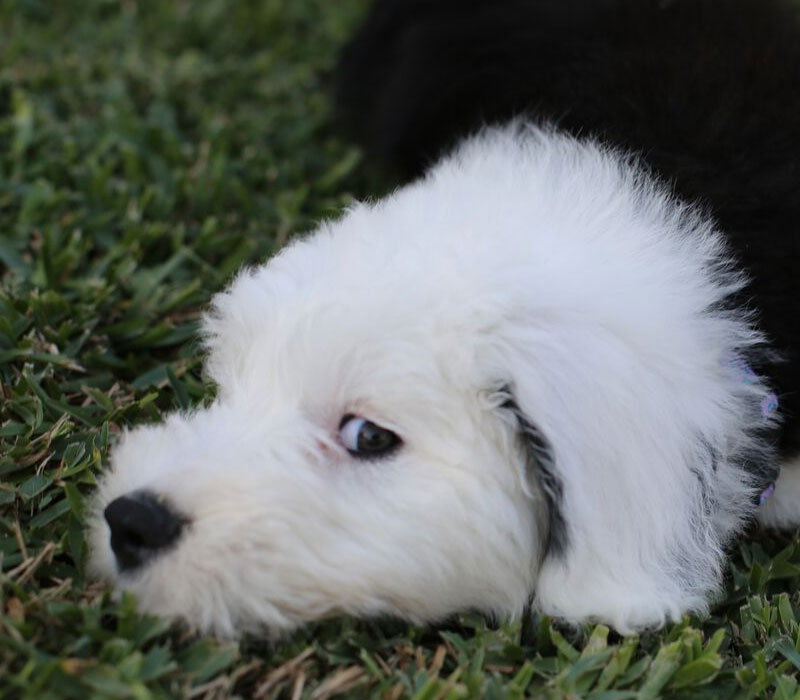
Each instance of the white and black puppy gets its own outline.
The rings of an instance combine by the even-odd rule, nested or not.
[[[244,270],[214,302],[205,322],[209,372],[220,388],[212,407],[129,432],[117,447],[99,491],[90,535],[93,571],[138,596],[142,608],[215,633],[277,632],[333,614],[396,615],[432,622],[466,608],[517,617],[532,596],[537,609],[572,621],[601,620],[625,632],[704,609],[721,580],[725,544],[753,518],[779,527],[800,524],[800,430],[798,423],[800,320],[800,31],[795,6],[776,0],[390,0],[380,3],[343,56],[340,101],[370,148],[416,180],[377,203],[361,204],[290,245],[261,268]]]

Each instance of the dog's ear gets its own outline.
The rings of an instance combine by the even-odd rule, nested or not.
[[[665,362],[662,366],[602,329],[560,324],[548,328],[514,329],[513,343],[493,337],[494,353],[488,364],[494,378],[506,373],[498,385],[506,386],[493,404],[517,435],[521,465],[543,497],[531,499],[531,508],[548,508],[542,527],[543,554],[535,590],[535,604],[541,611],[574,621],[601,620],[624,632],[680,618],[685,612],[702,610],[721,579],[724,543],[751,509],[751,489],[740,467],[737,440],[747,442],[746,427],[731,396],[731,379],[712,370],[703,356],[694,357],[695,367]]]

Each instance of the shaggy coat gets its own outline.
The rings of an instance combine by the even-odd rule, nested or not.
[[[219,389],[211,407],[130,431],[117,446],[97,496],[91,530],[92,570],[138,596],[142,608],[221,634],[286,630],[333,614],[396,615],[428,623],[469,608],[514,618],[531,599],[538,610],[575,622],[601,619],[624,633],[706,609],[721,581],[725,546],[751,519],[785,527],[800,524],[800,434],[798,430],[798,231],[800,166],[800,32],[793,7],[774,0],[505,0],[383,0],[345,52],[339,79],[343,112],[374,153],[414,180],[379,202],[360,204],[291,244],[263,266],[243,271],[214,302],[204,325],[208,371]]]

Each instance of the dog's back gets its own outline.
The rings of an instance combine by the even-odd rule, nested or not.
[[[519,115],[554,123],[573,134],[592,135],[640,154],[682,197],[708,205],[753,281],[747,292],[757,307],[762,326],[783,356],[791,360],[800,344],[800,316],[795,309],[800,295],[800,38],[800,4],[782,0],[382,0],[344,52],[339,70],[339,104],[346,121],[372,154],[406,178],[415,176],[464,136],[486,124],[499,123]],[[767,370],[782,395],[782,409],[789,422],[782,441],[785,452],[800,450],[800,434],[790,417],[800,414],[800,363],[789,361]]]

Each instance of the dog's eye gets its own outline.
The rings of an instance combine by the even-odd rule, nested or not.
[[[345,447],[353,456],[363,458],[384,456],[398,447],[401,441],[396,434],[365,419],[347,414],[342,420],[340,426],[340,436]]]

